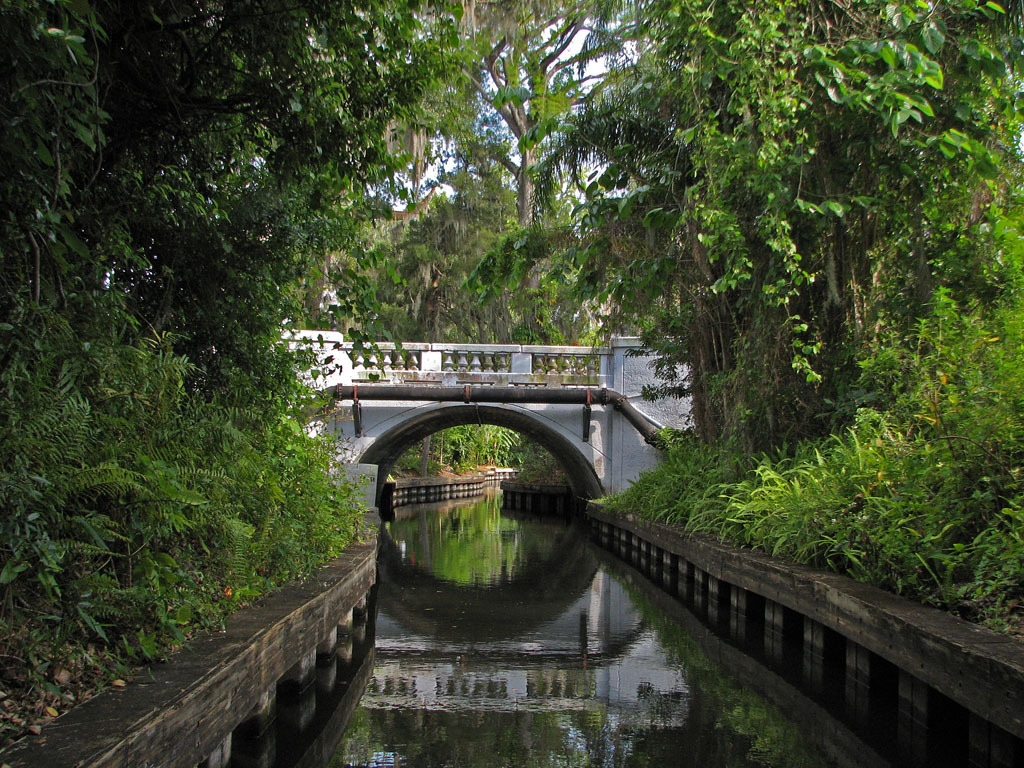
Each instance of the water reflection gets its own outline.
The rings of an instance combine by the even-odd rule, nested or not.
[[[779,717],[756,696],[741,690],[714,668],[693,644],[650,616],[651,609],[633,595],[629,583],[598,562],[598,554],[581,534],[559,523],[503,518],[494,499],[479,505],[420,512],[392,524],[382,556],[376,636],[376,667],[331,766],[477,767],[508,766],[822,766],[831,764],[800,741],[797,728]]]
[[[553,542],[550,538],[538,535],[515,520],[501,515],[499,494],[492,493],[479,502],[470,504],[422,505],[412,511],[398,509],[395,521],[389,524],[386,539],[391,554],[397,555],[397,562],[430,574],[435,578],[454,584],[482,586],[510,582],[535,558],[548,559]]]
[[[501,514],[499,499],[492,496],[476,504],[452,504],[420,510],[391,524],[383,539],[379,561],[381,618],[386,636],[400,638],[402,642],[418,637],[430,638],[437,647],[466,648],[483,654],[497,647],[526,654],[542,650],[550,640],[545,624],[564,618],[570,606],[588,587],[598,569],[588,541],[561,522],[524,519]],[[452,563],[469,561],[466,552],[492,553],[485,565],[461,569],[462,580],[452,579]]]

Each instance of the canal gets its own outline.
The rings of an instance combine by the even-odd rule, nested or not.
[[[233,766],[336,768],[355,766],[430,768],[546,766],[857,767],[896,765],[865,744],[822,705],[804,698],[779,671],[769,669],[720,638],[658,588],[591,542],[585,532],[561,519],[534,517],[502,509],[500,493],[476,501],[402,507],[382,535],[375,605],[353,644],[317,674],[316,685],[279,698],[276,723],[259,739],[236,741]]]

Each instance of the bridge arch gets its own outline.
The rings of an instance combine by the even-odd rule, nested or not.
[[[334,394],[334,405],[321,427],[338,441],[338,457],[342,462],[378,465],[378,492],[401,453],[421,438],[450,426],[477,423],[505,426],[527,436],[550,451],[565,471],[578,498],[593,498],[626,490],[642,472],[662,461],[652,438],[662,426],[682,427],[689,423],[688,402],[675,400],[641,401],[644,387],[659,383],[651,355],[641,354],[637,339],[612,339],[609,347],[545,346],[427,343],[382,344],[361,348],[328,331],[299,331],[291,343],[307,347],[319,357],[317,367],[310,369],[309,383]]]
[[[404,413],[404,418],[375,437],[372,443],[360,455],[359,462],[378,465],[379,486],[390,472],[396,461],[414,444],[429,435],[449,427],[471,424],[487,424],[509,428],[526,436],[548,450],[564,471],[574,494],[580,498],[589,499],[601,497],[605,492],[591,460],[554,426],[549,425],[534,411],[513,406],[498,406],[475,404],[433,404],[415,409],[415,413]]]

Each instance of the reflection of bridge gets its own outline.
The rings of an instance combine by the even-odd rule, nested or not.
[[[603,711],[622,715],[649,717],[655,709],[663,726],[683,724],[688,710],[689,688],[681,668],[651,663],[661,655],[653,633],[644,627],[622,587],[602,571],[559,614],[532,631],[521,631],[504,640],[450,642],[412,633],[382,612],[378,615],[377,666],[361,705],[374,709],[401,709],[457,711],[534,712]],[[498,603],[499,614],[507,605],[502,601]]]
[[[564,468],[577,496],[591,498],[627,488],[641,471],[658,463],[658,452],[646,443],[658,426],[685,426],[688,404],[675,400],[640,402],[642,387],[657,383],[649,356],[634,354],[640,350],[636,339],[613,339],[609,347],[425,344],[381,344],[372,352],[362,352],[333,332],[301,331],[295,342],[312,347],[320,358],[314,377],[317,387],[333,389],[341,406],[326,426],[338,438],[347,461],[380,465],[380,479],[409,446],[435,431],[462,424],[494,424],[514,429],[546,447]]]

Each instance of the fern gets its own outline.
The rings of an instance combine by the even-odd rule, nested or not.
[[[225,541],[225,560],[228,566],[229,573],[235,580],[251,571],[249,560],[251,552],[251,541],[255,530],[253,526],[236,518],[228,518],[222,521],[222,525]]]
[[[70,488],[73,492],[89,498],[108,496],[121,496],[141,493],[145,487],[145,479],[140,473],[132,471],[111,462],[105,462],[99,465],[83,467],[72,473]]]

